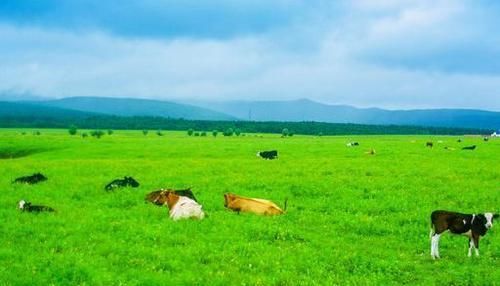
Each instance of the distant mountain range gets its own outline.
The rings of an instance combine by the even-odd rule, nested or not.
[[[375,108],[359,108],[343,105],[328,105],[309,100],[277,101],[244,101],[204,102],[198,101],[178,102],[129,98],[76,97],[50,100],[7,102],[0,102],[0,116],[12,116],[26,114],[42,114],[46,116],[55,115],[65,117],[75,116],[79,117],[95,115],[138,116],[149,116],[193,120],[206,120],[229,121],[243,120],[256,121],[309,121],[333,123],[374,124],[377,125],[401,125],[474,128],[497,130],[500,126],[500,112],[487,111],[468,109],[433,109],[411,110],[387,110]]]

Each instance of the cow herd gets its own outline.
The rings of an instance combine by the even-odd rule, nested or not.
[[[488,212],[483,214],[466,214],[441,210],[437,210],[431,213],[431,255],[432,259],[440,258],[439,251],[439,238],[446,230],[453,234],[464,235],[469,238],[469,245],[468,256],[475,250],[476,255],[479,255],[479,241],[493,225],[493,220],[499,218],[498,214]],[[145,196],[145,201],[158,206],[167,206],[170,219],[175,221],[183,219],[203,219],[206,215],[201,205],[190,188],[177,190],[171,189],[162,189],[151,192]],[[285,200],[283,209],[271,201],[265,199],[244,197],[227,192],[224,196],[224,207],[237,213],[246,212],[261,215],[280,215],[285,213],[288,200]],[[140,183],[132,177],[126,176],[121,179],[116,179],[107,184],[104,188],[107,192],[126,187],[138,188]],[[43,212],[56,212],[53,208],[41,205],[34,205],[30,202],[21,199],[18,203],[18,208],[23,211],[36,213]],[[40,173],[36,173],[32,175],[16,178],[13,183],[35,184],[47,180],[47,177]],[[256,155],[266,160],[278,159],[278,150],[259,151]],[[359,146],[359,142],[348,142],[346,146],[351,147]],[[463,150],[474,150],[476,145],[462,147]],[[429,141],[425,146],[433,149],[434,143]],[[374,155],[376,150],[372,149],[367,153]],[[444,148],[450,150],[451,146]]]

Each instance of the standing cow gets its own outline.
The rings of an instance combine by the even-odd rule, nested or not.
[[[263,151],[257,152],[257,157],[260,157],[267,160],[272,160],[277,158],[278,156],[278,151],[276,150],[272,150],[270,151]]]

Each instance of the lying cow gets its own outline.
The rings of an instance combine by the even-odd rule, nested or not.
[[[278,156],[278,151],[276,150],[272,150],[270,151],[263,151],[257,152],[257,156],[267,160],[269,159],[270,160],[276,159]]]
[[[47,180],[47,177],[40,173],[36,173],[30,176],[25,176],[17,178],[12,182],[14,183],[19,183],[32,184],[36,184]]]
[[[134,178],[126,176],[122,179],[116,179],[114,180],[110,183],[105,186],[105,190],[107,191],[111,191],[117,188],[127,187],[131,187],[135,188],[139,187],[139,184]]]
[[[202,209],[202,206],[192,199],[184,196],[178,196],[175,192],[171,191],[167,191],[163,194],[165,198],[165,203],[169,209],[169,217],[174,221],[182,219],[192,218],[199,219],[204,219],[205,215]]]
[[[426,147],[432,148],[433,146],[433,142],[426,142]]]
[[[145,200],[150,202],[156,205],[161,206],[165,204],[166,200],[166,196],[167,192],[173,192],[178,195],[187,197],[197,202],[197,200],[190,188],[182,190],[162,189],[155,191],[152,192],[146,195]]]
[[[476,147],[476,145],[471,145],[473,146],[467,146],[462,148],[462,150],[474,150]]]
[[[279,215],[284,213],[287,205],[287,201],[285,199],[284,210],[280,208],[274,203],[268,200],[262,199],[252,198],[248,198],[229,193],[224,194],[225,201],[224,206],[227,208],[237,212],[249,212],[262,215]]]
[[[431,255],[433,259],[440,258],[439,253],[439,240],[441,235],[448,230],[454,234],[459,234],[467,236],[469,239],[469,246],[468,255],[470,258],[472,249],[473,247],[475,250],[476,256],[479,256],[479,243],[480,237],[485,235],[488,229],[490,229],[493,225],[493,219],[497,219],[500,215],[491,213],[477,214],[465,214],[454,212],[438,210],[431,213],[431,231],[430,235],[431,239]]]
[[[21,200],[18,204],[20,210],[23,211],[30,212],[34,212],[38,213],[39,212],[53,212],[56,211],[52,208],[47,206],[37,205],[32,205],[31,202],[26,202],[25,200]]]
[[[350,142],[345,145],[348,147],[359,146],[359,143],[357,142]]]

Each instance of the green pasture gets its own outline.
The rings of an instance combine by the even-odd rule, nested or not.
[[[151,132],[145,137],[141,131],[117,131],[101,138],[70,136],[66,130],[40,130],[41,135],[34,135],[32,130],[2,129],[0,133],[0,285],[401,285],[500,285],[500,221],[480,242],[481,257],[467,258],[468,241],[465,237],[444,235],[441,240],[441,260],[433,261],[430,256],[429,230],[431,210],[444,209],[472,213],[489,211],[500,212],[500,139],[484,142],[481,137],[421,136],[296,136],[285,138],[271,134],[222,137],[190,137],[184,132],[165,132],[163,137]],[[170,221],[166,207],[159,207],[143,202],[147,193],[160,188],[185,188],[190,186],[209,217],[204,220]],[[226,191],[245,196],[269,199],[281,206],[288,197],[288,212],[282,216],[270,217],[234,213],[223,208],[223,195]],[[112,180],[127,175],[134,177],[141,185],[136,189],[123,189],[110,193],[104,191],[104,186]],[[55,208],[58,212],[40,214],[22,213],[17,208],[17,202],[22,199]],[[15,177],[41,172],[49,178],[46,182],[31,186],[10,183]],[[256,151],[278,149],[279,160],[268,161],[257,158]],[[461,147],[476,144],[478,149],[464,152]],[[359,141],[360,147],[345,147],[349,141]],[[434,148],[425,148],[425,141],[434,141]],[[372,148],[376,150],[376,155],[365,154]],[[456,150],[444,150],[445,145]]]

